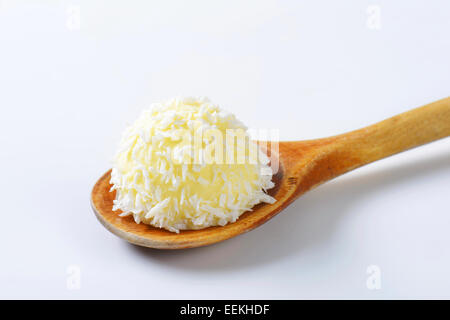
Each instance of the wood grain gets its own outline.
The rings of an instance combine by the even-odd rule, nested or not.
[[[280,142],[277,153],[269,149],[268,153],[280,162],[279,171],[273,178],[276,186],[269,193],[278,200],[273,204],[261,204],[255,207],[253,211],[244,213],[236,222],[222,227],[210,227],[202,230],[182,231],[178,234],[143,224],[136,224],[132,217],[118,217],[119,212],[113,212],[112,209],[115,192],[110,192],[110,171],[106,172],[96,183],[91,194],[91,205],[98,219],[109,231],[126,240],[137,245],[161,249],[179,249],[203,246],[219,242],[249,231],[264,223],[281,211],[299,196],[317,186],[338,176],[361,166],[392,155],[442,138],[450,136],[450,97],[398,115],[368,127],[337,136],[314,140],[302,141]]]

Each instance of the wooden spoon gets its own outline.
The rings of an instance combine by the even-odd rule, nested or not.
[[[178,234],[143,224],[136,224],[131,216],[121,218],[112,209],[115,192],[110,192],[110,170],[96,182],[91,195],[91,204],[97,218],[107,229],[116,235],[136,245],[161,249],[177,249],[197,247],[211,244],[228,239],[253,229],[269,220],[305,192],[323,183],[358,167],[409,149],[446,137],[450,135],[450,97],[393,117],[368,127],[340,135],[322,139],[303,141],[279,142],[278,155],[268,150],[272,158],[279,157],[279,171],[273,177],[276,187],[269,193],[278,200],[273,204],[262,204],[255,206],[253,211],[242,214],[236,222],[222,227],[210,227],[202,230],[182,231]]]

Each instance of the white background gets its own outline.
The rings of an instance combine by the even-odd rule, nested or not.
[[[443,140],[375,163],[326,184],[305,195],[265,225],[249,233],[216,245],[183,251],[159,251],[132,246],[103,229],[90,209],[89,196],[95,180],[108,169],[122,130],[151,102],[179,95],[205,95],[239,117],[248,127],[279,129],[282,141],[324,137],[361,127],[450,95],[449,1],[358,1],[51,1],[0,0],[0,119],[1,167],[0,298],[275,298],[450,298],[450,231],[450,139]],[[373,291],[366,286],[368,266],[379,266],[382,288]],[[80,289],[72,286],[72,266],[80,270]],[[380,9],[379,22],[373,13]]]

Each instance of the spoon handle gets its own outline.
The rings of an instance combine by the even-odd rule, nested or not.
[[[395,116],[365,128],[341,135],[338,139],[347,150],[348,154],[359,159],[357,165],[363,165],[392,155],[436,140],[450,136],[450,97],[429,104]]]
[[[336,176],[356,168],[375,161],[418,146],[446,137],[450,136],[450,96],[443,99],[395,116],[370,126],[334,137],[328,138],[331,144],[328,144],[330,160],[335,157],[334,161],[327,161],[333,168],[333,175]]]
[[[406,112],[364,128],[336,136],[317,140],[280,143],[280,151],[285,154],[285,166],[290,177],[302,176],[296,189],[295,197],[310,189],[349,171],[378,160],[439,139],[450,136],[450,97],[429,104]]]

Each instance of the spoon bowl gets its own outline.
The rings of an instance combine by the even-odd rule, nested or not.
[[[91,205],[98,220],[112,233],[136,245],[160,249],[179,249],[203,246],[219,242],[249,231],[261,225],[276,215],[302,194],[321,184],[358,167],[392,155],[445,137],[450,136],[450,97],[419,108],[406,112],[365,128],[340,135],[316,140],[279,142],[276,148],[266,150],[272,161],[278,161],[280,167],[272,180],[276,185],[268,193],[278,201],[272,204],[259,204],[250,211],[243,213],[236,222],[225,225],[197,230],[185,230],[175,233],[144,224],[136,224],[131,216],[120,217],[118,212],[112,210],[115,191],[111,192],[110,177],[111,170],[105,173],[95,184],[91,194]],[[264,141],[261,146],[267,145]]]
[[[258,204],[249,211],[242,214],[236,222],[222,226],[210,227],[198,230],[182,230],[177,234],[169,231],[144,224],[136,224],[132,216],[120,217],[118,211],[112,211],[113,201],[115,198],[115,191],[109,192],[111,188],[110,179],[111,169],[107,172],[98,180],[93,189],[91,199],[91,204],[95,214],[99,221],[110,231],[116,235],[134,244],[152,248],[165,249],[179,249],[196,247],[211,244],[222,241],[248,231],[262,224],[275,215],[285,207],[287,203],[280,200],[285,198],[290,188],[283,174],[282,165],[278,171],[272,178],[276,186],[268,191],[269,194],[278,200],[273,204]]]

